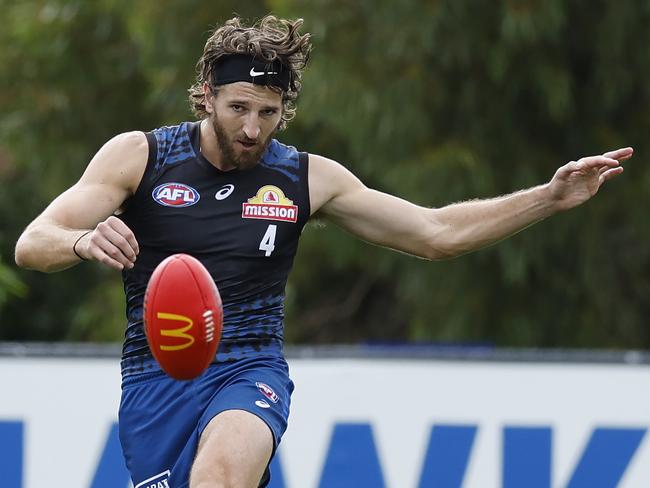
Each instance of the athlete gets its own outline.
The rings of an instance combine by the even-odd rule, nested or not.
[[[311,51],[310,35],[300,33],[301,20],[293,22],[269,16],[249,27],[235,17],[212,34],[198,63],[198,81],[190,90],[190,101],[198,120],[151,131],[119,134],[100,148],[77,183],[54,200],[26,229],[16,245],[17,265],[51,273],[90,259],[123,272],[128,320],[122,358],[122,396],[119,413],[120,435],[125,459],[135,487],[168,486],[175,488],[248,487],[267,486],[269,462],[286,428],[292,387],[283,353],[283,299],[285,286],[303,226],[316,211],[368,242],[431,260],[453,257],[495,243],[551,215],[576,206],[591,198],[604,182],[624,172],[620,163],[633,155],[630,147],[570,162],[560,167],[548,183],[499,198],[467,201],[440,208],[424,208],[367,187],[340,163],[281,144],[274,137],[295,114],[295,101],[301,89],[301,74]],[[223,335],[214,361],[203,375],[192,381],[173,381],[159,369],[148,348],[142,325],[143,295],[151,272],[162,259],[176,252],[190,253],[204,263],[217,283],[224,303]]]

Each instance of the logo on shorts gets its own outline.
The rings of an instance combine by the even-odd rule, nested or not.
[[[169,481],[170,472],[171,471],[167,470],[137,484],[134,488],[170,488]]]
[[[259,189],[256,195],[249,199],[247,203],[243,203],[242,218],[271,220],[295,223],[298,217],[298,206],[294,205],[292,200],[285,197],[284,193],[280,188],[270,185],[265,185]]]
[[[274,391],[271,387],[264,383],[258,382],[256,382],[256,386],[265,397],[269,400],[274,403],[278,403],[279,397]]]
[[[254,402],[256,406],[267,409],[271,407],[270,406],[266,401],[262,400],[258,400]]]
[[[196,204],[200,198],[198,191],[187,185],[175,182],[158,185],[152,192],[152,196],[155,201],[161,205],[172,207],[186,207]]]

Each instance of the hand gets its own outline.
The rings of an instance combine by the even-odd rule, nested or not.
[[[82,249],[82,255],[88,259],[92,259],[100,262],[112,268],[120,270],[125,268],[129,269],[133,268],[136,259],[139,252],[139,247],[137,242],[133,233],[123,221],[114,216],[110,216],[104,221],[99,223],[94,230],[81,240],[76,249]]]
[[[599,189],[604,182],[622,173],[624,168],[619,164],[633,156],[633,149],[629,147],[605,153],[600,156],[585,157],[577,161],[572,161],[558,169],[548,185],[551,197],[559,210],[566,210],[581,204],[596,194]]]

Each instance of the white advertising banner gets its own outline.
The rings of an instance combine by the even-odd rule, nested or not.
[[[644,488],[650,485],[650,442],[646,434],[650,424],[650,365],[474,362],[417,360],[341,359],[294,359],[289,362],[295,385],[289,427],[272,467],[271,488],[463,488]],[[119,367],[117,359],[0,358],[0,476],[3,488],[126,488],[130,485],[120,456],[116,425],[120,386]]]

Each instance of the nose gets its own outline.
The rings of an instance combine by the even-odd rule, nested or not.
[[[257,114],[250,112],[245,120],[243,130],[247,138],[253,140],[257,140],[261,130],[260,127],[259,118]]]

